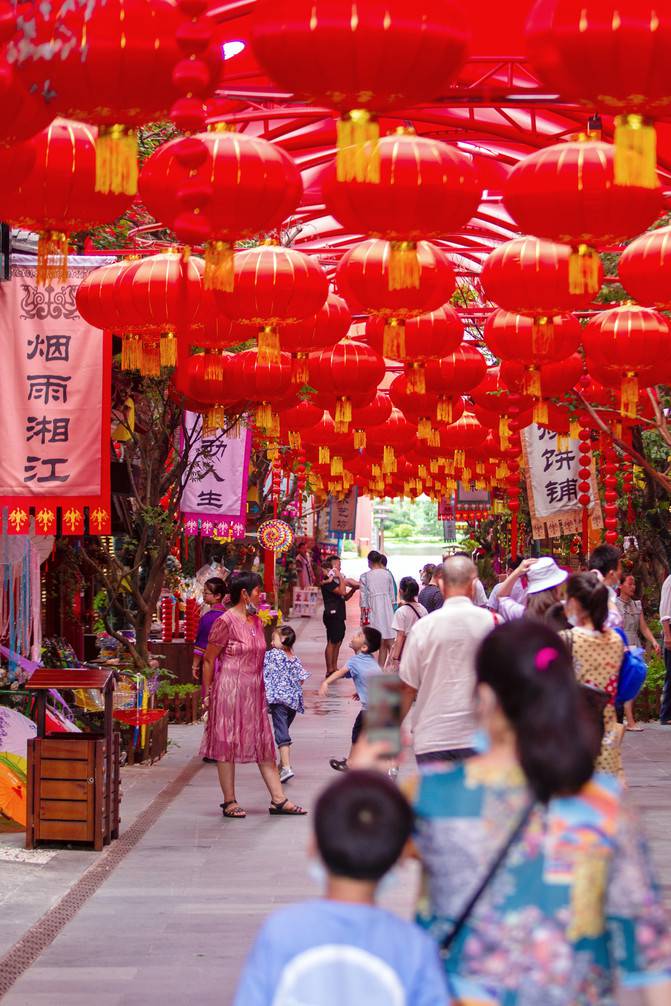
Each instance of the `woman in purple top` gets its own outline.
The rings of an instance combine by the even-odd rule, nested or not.
[[[226,585],[223,579],[217,577],[206,580],[203,589],[203,602],[210,607],[200,618],[193,652],[192,669],[192,675],[195,681],[201,681],[202,661],[208,642],[210,631],[214,623],[225,611],[224,598],[227,591]]]

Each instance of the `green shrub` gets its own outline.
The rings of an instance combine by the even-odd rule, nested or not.
[[[165,684],[161,684],[158,689],[156,694],[158,699],[165,698],[169,699],[177,697],[183,697],[194,693],[200,691],[201,686],[196,684],[190,684],[186,683],[173,685]]]
[[[401,524],[391,529],[387,533],[388,537],[406,540],[412,537],[415,532],[415,528],[408,524]]]

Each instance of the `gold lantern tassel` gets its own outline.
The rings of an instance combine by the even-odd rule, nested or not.
[[[576,420],[571,420],[569,427],[569,435],[571,439],[578,439],[581,428],[581,424]]]
[[[654,126],[640,114],[630,114],[616,117],[614,139],[615,144],[614,165],[614,183],[618,186],[633,186],[653,189],[658,186],[656,147],[656,134]]]
[[[500,445],[502,450],[508,450],[510,447],[510,430],[508,417],[502,416],[499,420],[499,433]]]
[[[142,345],[140,337],[136,334],[126,333],[122,336],[122,345],[121,368],[124,370],[140,370],[142,359]]]
[[[463,467],[465,463],[465,452],[461,449],[455,449],[453,461],[455,468]]]
[[[272,427],[273,417],[272,408],[269,402],[263,402],[256,406],[255,415],[255,425],[263,432],[269,432]]]
[[[53,281],[60,283],[66,283],[68,276],[68,238],[64,232],[52,230],[41,233],[38,240],[36,278],[36,285],[40,286],[45,285]]]
[[[496,478],[500,480],[507,478],[509,474],[509,468],[508,463],[504,461],[497,466],[496,471]]]
[[[378,463],[371,464],[371,474],[374,479],[379,481],[381,479],[382,473],[381,467]]]
[[[438,430],[432,429],[430,434],[428,443],[430,447],[435,448],[440,448],[440,434]]]
[[[352,417],[352,407],[351,400],[344,395],[336,401],[335,422],[338,427],[338,432],[348,433]]]
[[[137,136],[135,130],[127,128],[120,124],[108,126],[99,126],[96,142],[96,177],[95,188],[97,192],[134,195],[137,193],[138,172],[137,155]]]
[[[224,405],[216,404],[210,407],[207,412],[204,419],[204,426],[206,431],[218,430],[224,427],[226,418]]]
[[[485,468],[483,462],[476,462],[475,469],[476,474],[480,476],[485,475]]]
[[[627,373],[621,383],[621,400],[620,415],[626,418],[635,418],[637,414],[637,408],[639,396],[639,391],[638,380],[635,374],[631,373]]]
[[[337,123],[337,153],[336,160],[337,180],[343,182],[354,181],[378,184],[380,180],[380,159],[378,142],[380,137],[379,124],[366,109],[354,109],[340,118]]]
[[[300,385],[304,385],[308,383],[309,376],[308,367],[308,359],[307,354],[299,353],[292,358],[292,373],[291,380],[293,384]]]
[[[299,432],[295,431],[289,431],[288,438],[289,446],[291,450],[300,450],[302,445],[301,436]]]
[[[330,471],[331,475],[336,476],[342,476],[344,470],[343,461],[342,457],[338,456],[332,456],[330,463]]]
[[[271,411],[271,421],[270,434],[274,439],[279,440],[280,434],[280,428],[279,415]]]
[[[436,413],[436,417],[438,422],[449,424],[453,423],[453,410],[452,399],[446,396],[441,396],[438,401]]]
[[[412,393],[425,394],[426,390],[425,369],[423,364],[417,363],[409,364],[406,374],[408,391]]]
[[[420,417],[418,424],[418,439],[425,441],[430,442],[432,431],[431,419],[426,417]]]
[[[439,474],[439,462],[434,459],[430,461],[430,472],[434,475]]]
[[[258,337],[258,355],[259,363],[264,364],[280,364],[280,340],[278,331],[274,326],[268,325],[263,327],[259,330]]]
[[[355,429],[353,436],[354,445],[355,449],[365,449],[367,441],[366,435],[366,431],[363,429]]]
[[[418,467],[418,474],[421,479],[427,480],[429,477],[429,473],[425,464],[420,464]]]
[[[388,281],[388,289],[392,291],[420,287],[421,265],[418,255],[416,243],[411,241],[391,241],[390,246]]]
[[[541,374],[537,366],[531,365],[524,370],[523,387],[523,393],[535,398],[540,398],[542,394]]]
[[[599,273],[600,259],[598,253],[592,248],[585,244],[580,244],[577,249],[572,251],[569,257],[569,293],[581,295],[587,292],[595,294],[599,291]]]
[[[160,335],[160,363],[162,367],[172,367],[176,366],[177,360],[177,350],[176,339],[174,333],[170,331]]]
[[[161,371],[159,340],[153,338],[147,341],[142,340],[140,372],[142,376],[153,377],[160,377]]]
[[[227,430],[227,438],[239,440],[242,432],[242,425],[238,417],[234,422]]]
[[[384,445],[383,450],[383,461],[382,468],[383,472],[388,473],[397,472],[397,466],[395,452],[393,447],[388,445]]]
[[[538,399],[534,401],[533,414],[533,422],[539,425],[542,425],[548,422],[549,418],[548,406],[546,400],[542,399]]]
[[[462,470],[462,481],[468,484],[471,480],[472,474],[470,468],[464,467]]]
[[[210,241],[205,244],[205,267],[203,281],[204,289],[212,289],[230,292],[234,291],[234,247],[230,242],[222,241]]]
[[[330,450],[328,446],[319,446],[319,464],[330,464]]]
[[[558,434],[556,442],[557,448],[558,451],[563,452],[568,451],[570,447],[569,439],[566,434]]]
[[[550,348],[554,332],[553,319],[546,317],[533,318],[532,327],[532,349],[534,353],[546,355]]]
[[[383,356],[391,359],[402,360],[405,358],[405,324],[402,320],[395,318],[391,318],[386,321],[383,336]]]
[[[219,381],[223,380],[224,369],[223,366],[223,359],[220,351],[212,350],[207,356],[207,361],[205,367],[205,376],[206,380]]]

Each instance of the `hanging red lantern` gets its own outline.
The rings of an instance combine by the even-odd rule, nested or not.
[[[31,16],[20,19],[17,33],[7,50],[28,90],[39,94],[56,113],[97,125],[96,188],[102,192],[135,194],[137,187],[136,128],[148,122],[163,121],[181,90],[172,77],[176,66],[180,63],[183,42],[192,48],[197,39],[179,7],[169,0],[110,0],[92,6],[66,3],[31,6]],[[211,30],[206,23],[197,26],[201,56],[214,86],[218,82],[222,60],[221,48],[211,44]]]
[[[599,313],[591,318],[582,333],[588,372],[593,367],[598,371],[598,378],[611,387],[619,387],[621,398],[621,415],[631,418],[635,418],[640,388],[656,384],[658,360],[668,358],[671,348],[671,335],[666,319],[656,311],[630,304],[626,304]]]
[[[112,221],[127,209],[131,200],[126,195],[102,194],[95,189],[95,145],[96,131],[81,123],[57,118],[50,126],[17,148],[0,151],[0,166],[6,181],[0,190],[0,219],[19,227],[37,231],[39,235],[36,282],[40,285],[53,280],[64,282],[67,278],[68,234]],[[13,179],[13,164],[22,160],[30,166],[21,178]]]
[[[215,300],[220,310],[234,320],[257,329],[260,362],[277,363],[280,357],[279,325],[292,324],[314,315],[321,309],[328,295],[328,279],[313,257],[272,243],[236,252],[234,258],[234,290],[230,292],[221,290],[214,291]]]
[[[414,390],[405,374],[394,378],[389,388],[389,394],[394,406],[402,411],[407,420],[417,426],[419,440],[430,441],[432,433],[437,424],[438,396],[427,392],[421,393]],[[455,397],[451,402],[451,415],[450,422],[455,422],[463,415],[464,407],[461,398]]]
[[[302,440],[301,433],[312,428],[323,416],[323,410],[312,404],[307,399],[290,408],[279,412],[280,436],[286,436],[289,447],[293,450],[299,450],[302,446]]]
[[[393,407],[391,413],[383,425],[370,428],[367,432],[367,449],[370,449],[371,456],[375,456],[381,451],[382,470],[388,473],[395,472],[397,467],[396,456],[396,449],[400,449],[416,436],[416,428],[407,421],[399,409]]]
[[[620,281],[630,295],[636,299],[640,304],[662,310],[671,309],[671,227],[667,226],[653,230],[639,236],[623,251],[618,264],[618,272]]]
[[[453,422],[452,405],[454,398],[472,390],[484,379],[487,369],[487,364],[484,356],[473,344],[462,343],[456,350],[435,360],[429,361],[426,366],[426,387],[428,391],[438,395],[438,404],[436,417],[439,422]]]
[[[141,357],[139,365],[140,372],[146,376],[158,376],[162,367],[175,365],[177,358],[177,333],[186,332],[195,326],[201,309],[203,260],[173,249],[126,265],[117,278],[115,288],[119,312],[127,319],[133,319],[127,331],[122,354],[122,367],[132,368],[136,361],[134,355],[137,350],[137,337],[141,336]],[[220,368],[213,376],[218,377],[221,372]]]
[[[426,0],[417,14],[401,0],[373,0],[364,6],[346,7],[334,0],[259,0],[252,11],[250,37],[255,57],[272,79],[282,88],[299,97],[338,111],[338,170],[340,178],[376,181],[380,175],[376,142],[365,148],[365,142],[379,137],[376,115],[389,109],[407,107],[444,95],[464,60],[469,37],[461,10],[444,0]]]
[[[127,320],[121,313],[121,306],[116,290],[116,282],[128,266],[128,262],[123,260],[99,267],[87,274],[77,288],[76,297],[77,310],[83,319],[96,328],[109,330],[116,334],[120,333],[124,330]]]
[[[378,391],[372,401],[362,406],[353,404],[351,426],[353,430],[354,446],[358,449],[365,448],[367,443],[367,430],[374,426],[379,426],[383,424],[389,419],[392,409],[392,403],[388,393]]]
[[[0,97],[2,101],[2,116],[0,122],[0,147],[11,147],[28,139],[44,129],[46,129],[54,117],[54,111],[48,108],[39,96],[28,91],[13,65],[8,62],[4,51],[0,56]]]
[[[235,243],[275,229],[293,212],[301,198],[302,188],[300,174],[291,157],[279,147],[260,138],[233,132],[214,126],[211,131],[174,140],[159,147],[145,163],[140,178],[140,191],[143,201],[153,216],[174,231],[179,239],[188,242],[205,240],[205,287],[233,291],[233,250]],[[205,207],[194,216],[190,203],[196,195],[202,199]]]
[[[523,363],[513,360],[502,361],[500,372],[501,381],[514,393],[521,395],[530,394],[534,400],[533,421],[540,424],[547,422],[548,408],[546,399],[558,397],[570,392],[579,380],[584,371],[583,359],[577,352],[565,359],[543,364],[536,369],[538,392],[529,390],[529,372]]]
[[[339,180],[335,164],[326,170],[323,183],[323,193],[327,209],[348,232],[391,241],[389,284],[391,290],[418,286],[421,268],[416,246],[419,240],[437,240],[455,232],[469,220],[478,208],[482,192],[471,158],[454,147],[433,139],[415,135],[414,130],[401,127],[395,133],[380,140],[377,149],[380,176],[378,185],[373,186],[365,181]]]
[[[214,370],[208,360],[208,354],[198,354],[186,358],[175,373],[175,383],[178,390],[182,389],[190,405],[201,403],[201,408],[195,408],[194,411],[204,411],[204,429],[221,429],[227,425],[227,419],[238,414],[242,407],[239,400],[242,396],[239,386],[239,355],[226,354],[223,361],[223,376],[213,377]]]
[[[293,324],[281,326],[280,337],[283,350],[290,353],[294,362],[292,378],[295,384],[306,384],[308,380],[308,372],[307,359],[310,352],[332,347],[347,335],[352,321],[352,316],[344,299],[329,291],[326,301],[316,314]]]
[[[343,256],[336,271],[337,287],[352,311],[382,318],[387,329],[384,336],[384,355],[393,350],[398,353],[405,349],[396,330],[409,320],[438,309],[448,301],[454,290],[455,282],[453,269],[448,259],[438,247],[423,241],[418,243],[417,252],[421,266],[419,287],[389,290],[391,244],[377,239],[358,243]]]
[[[454,451],[454,464],[458,467],[464,467],[466,454],[469,450],[476,450],[484,442],[486,435],[486,430],[471,411],[465,411],[458,420],[440,431],[440,447],[442,451]]]
[[[579,492],[578,501],[582,510],[582,537],[581,542],[583,555],[587,556],[589,549],[589,512],[592,501],[591,496],[592,460],[591,447],[591,434],[589,429],[582,427],[579,432],[579,468],[578,472],[579,478],[578,488]]]
[[[255,414],[255,423],[262,432],[275,436],[279,436],[279,421],[275,409],[282,398],[291,391],[291,362],[288,354],[281,354],[278,361],[264,359],[256,350],[247,350],[237,354],[239,370],[239,387],[235,392],[249,401],[257,403]]]
[[[530,317],[498,309],[487,318],[483,334],[487,346],[492,353],[503,360],[524,365],[526,376],[525,382],[518,382],[517,388],[523,394],[541,397],[545,392],[540,377],[541,369],[548,364],[566,359],[578,350],[581,339],[581,325],[573,315],[553,316],[542,346],[538,346],[534,322]]]
[[[604,0],[536,0],[526,26],[527,48],[531,63],[545,85],[560,93],[561,97],[602,113],[615,115],[615,185],[657,187],[655,135],[648,117],[665,116],[671,108],[671,94],[668,84],[668,67],[671,56],[671,11],[664,5],[646,0],[620,0],[616,6]]]
[[[340,432],[347,432],[352,418],[352,396],[374,398],[377,387],[385,373],[384,359],[365,343],[345,339],[331,348],[310,354],[308,360],[309,382],[318,392],[335,400],[336,404],[335,418],[336,430]]]
[[[432,359],[447,354],[459,346],[463,337],[463,326],[458,314],[450,305],[445,304],[437,309],[407,320],[397,320],[397,324],[390,326],[383,317],[368,317],[366,324],[365,337],[367,342],[386,357],[406,363],[406,371],[413,389],[421,393],[426,390],[425,377],[425,365]]]
[[[503,198],[506,208],[524,232],[573,246],[569,261],[569,290],[577,294],[598,292],[600,284],[600,261],[596,248],[619,243],[645,230],[653,223],[663,208],[663,192],[658,182],[654,188],[633,185],[626,188],[614,184],[614,154],[612,145],[586,138],[558,144],[535,151],[517,164],[505,182]]]

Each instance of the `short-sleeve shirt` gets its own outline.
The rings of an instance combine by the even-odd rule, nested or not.
[[[646,988],[671,978],[671,938],[661,895],[653,879],[646,850],[630,814],[622,803],[620,786],[612,776],[597,774],[577,795],[552,799],[545,808],[537,804],[525,831],[478,902],[444,962],[457,1000],[492,1006],[614,1006],[616,974],[627,988]],[[417,830],[415,841],[425,870],[424,894],[418,907],[418,922],[439,941],[451,929],[530,800],[525,778],[517,767],[498,770],[475,759],[452,769],[437,770],[420,776],[415,803]]]
[[[343,596],[335,592],[339,584],[339,580],[330,580],[323,583],[321,587],[322,595],[324,603],[324,614],[326,618],[341,619],[346,620],[346,603]]]
[[[280,703],[300,713],[304,712],[302,684],[309,676],[309,672],[305,670],[299,658],[288,654],[282,649],[274,647],[265,653],[264,662],[264,680],[267,702],[271,704]]]
[[[640,635],[640,620],[642,613],[642,601],[633,599],[627,600],[619,597],[616,603],[622,619],[622,628],[626,635],[629,646],[642,646]]]
[[[299,1003],[323,1006],[447,1006],[449,999],[436,945],[420,928],[375,906],[337,902],[324,899],[291,906],[278,911],[265,922],[247,959],[233,1006],[294,1006]]]
[[[380,673],[380,667],[374,656],[368,653],[358,653],[353,656],[347,661],[348,675],[354,682],[363,709],[367,709],[368,695],[368,680],[372,675]]]
[[[397,632],[402,631],[407,636],[418,621],[428,614],[427,609],[420,603],[416,602],[400,604],[392,620],[392,628]]]

